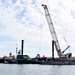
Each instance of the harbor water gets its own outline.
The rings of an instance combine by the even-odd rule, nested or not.
[[[64,65],[62,66],[56,65],[52,66],[54,65],[41,65],[33,64],[35,65],[29,64],[0,64],[0,75],[75,75],[75,65]]]

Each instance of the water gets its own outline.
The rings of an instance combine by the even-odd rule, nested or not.
[[[0,75],[75,75],[75,66],[73,65],[57,66],[47,65],[35,65],[27,64],[29,65],[23,64],[24,65],[18,64],[0,64]]]

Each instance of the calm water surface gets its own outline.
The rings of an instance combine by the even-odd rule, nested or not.
[[[73,65],[71,65],[67,66],[69,65],[63,66],[59,66],[45,65],[35,65],[27,64],[29,65],[22,64],[24,65],[16,64],[0,64],[0,75],[75,75],[75,66]]]

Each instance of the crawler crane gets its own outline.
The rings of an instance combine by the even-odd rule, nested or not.
[[[48,23],[49,29],[51,33],[54,43],[57,53],[59,57],[69,57],[70,55],[70,53],[64,54],[64,52],[71,46],[69,46],[63,51],[62,52],[58,41],[58,39],[54,28],[53,23],[51,19],[50,14],[46,5],[42,4],[42,5],[44,8],[46,18]]]

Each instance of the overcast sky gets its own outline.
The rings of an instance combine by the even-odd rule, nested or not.
[[[52,37],[50,32],[49,29],[45,16],[44,8],[40,5],[45,4],[46,4],[48,8],[51,15],[52,21],[58,38],[62,52],[68,45],[72,46],[65,52],[72,52],[75,57],[75,0],[0,0],[0,57],[6,55],[8,56],[11,51],[13,55],[16,55],[16,48],[18,45],[18,50],[22,49],[21,48],[21,40],[24,40],[24,54],[26,54],[30,56],[31,57],[35,57],[38,52],[41,56],[44,55],[50,57],[52,49],[51,50]],[[55,51],[55,56],[57,56],[56,49]],[[65,40],[66,38],[66,42]]]

